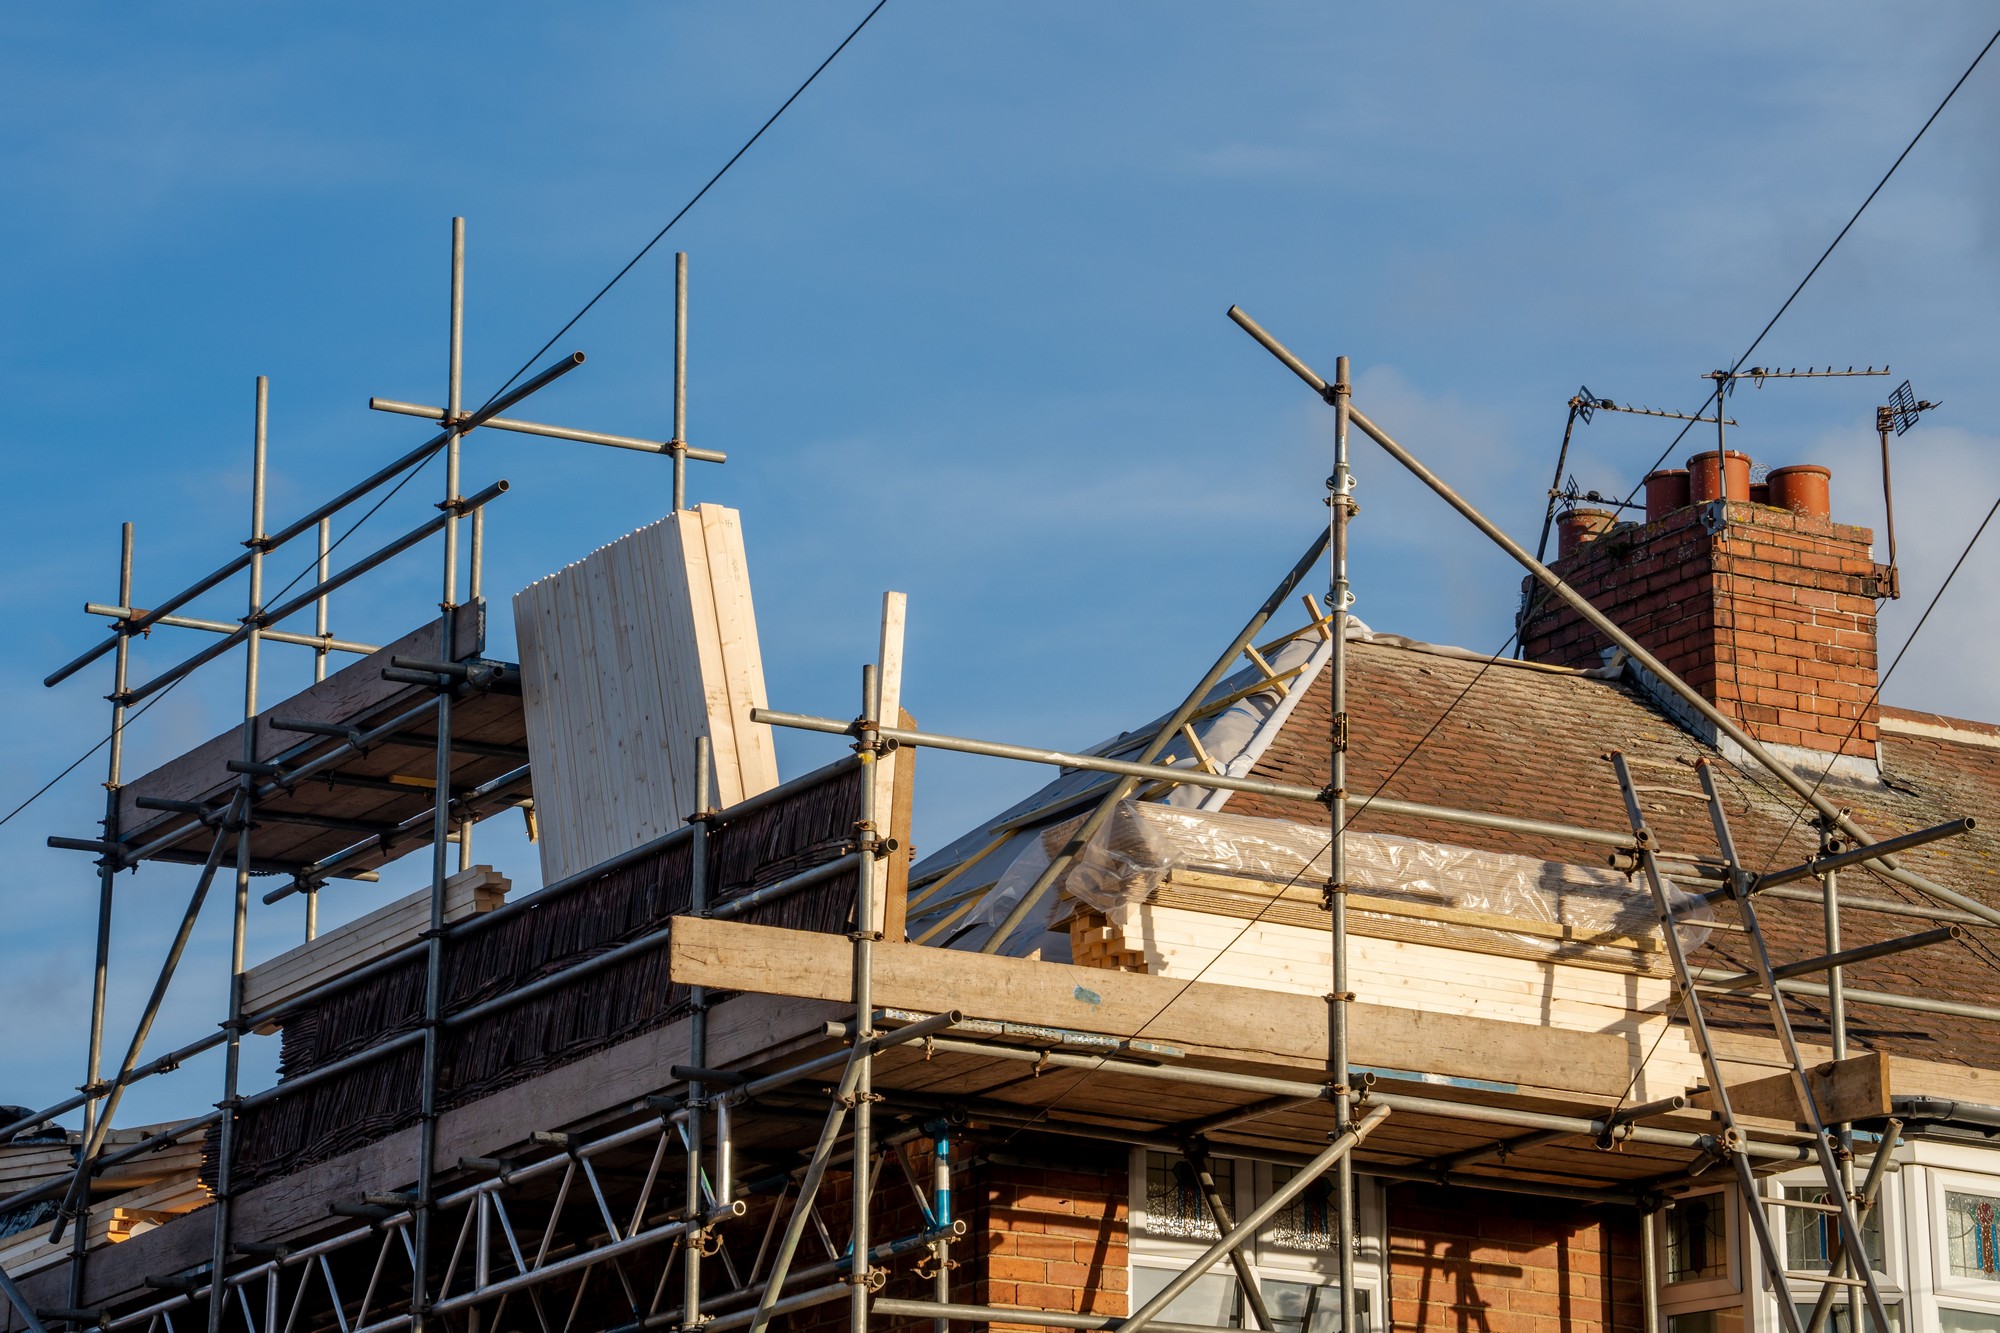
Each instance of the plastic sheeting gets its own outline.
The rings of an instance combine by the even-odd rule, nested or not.
[[[1611,869],[1477,850],[1398,836],[1350,831],[1347,836],[1347,883],[1354,892],[1570,928],[1576,938],[1658,939],[1661,930],[1650,892],[1642,883]],[[1049,924],[1067,910],[1057,899],[1070,898],[1103,912],[1153,898],[1174,871],[1191,870],[1268,883],[1275,890],[1297,883],[1318,888],[1330,877],[1330,833],[1322,826],[1219,812],[1200,812],[1127,799],[1062,877],[1050,902]],[[999,921],[1074,833],[1078,820],[1049,828],[1023,847],[982,902],[973,922]],[[1680,928],[1683,945],[1691,950],[1707,938],[1711,911],[1704,905],[1689,914]],[[1525,946],[1553,949],[1554,942],[1545,933],[1511,936]],[[1669,900],[1679,905],[1691,897],[1668,883]]]

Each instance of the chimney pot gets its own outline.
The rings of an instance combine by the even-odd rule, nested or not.
[[[1714,451],[1705,451],[1692,456],[1687,462],[1690,479],[1691,503],[1699,505],[1723,498],[1734,501],[1749,501],[1751,459],[1745,454],[1729,449],[1726,453],[1726,493],[1717,483],[1717,459]]]
[[[1763,482],[1752,481],[1749,488],[1749,497],[1750,503],[1758,505],[1772,505],[1770,484],[1768,480]]]
[[[1569,555],[1586,543],[1596,540],[1616,524],[1616,515],[1610,510],[1574,508],[1562,514],[1558,521],[1558,558]]]
[[[1674,511],[1688,507],[1691,503],[1689,472],[1685,469],[1659,469],[1645,477],[1646,521],[1651,523]]]
[[[1769,475],[1770,503],[1800,515],[1823,520],[1830,520],[1830,469],[1821,465],[1801,464],[1774,469]]]

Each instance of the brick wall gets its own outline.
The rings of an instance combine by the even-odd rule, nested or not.
[[[1400,1184],[1390,1189],[1388,1206],[1391,1333],[1636,1333],[1642,1326],[1638,1219],[1633,1212],[1516,1195]]]
[[[1566,581],[1760,741],[1873,757],[1877,741],[1875,579],[1871,531],[1762,505],[1730,503],[1726,528],[1712,535],[1703,524],[1706,506],[1681,509],[1640,527],[1622,528],[1585,545],[1552,566]],[[1582,667],[1598,666],[1607,641],[1571,610],[1543,593],[1523,631],[1526,656],[1535,660]]]
[[[975,1164],[966,1198],[972,1234],[954,1290],[975,1303],[1111,1315],[1128,1314],[1128,1174],[1126,1149],[1106,1143],[1060,1156],[1018,1158],[996,1153]]]

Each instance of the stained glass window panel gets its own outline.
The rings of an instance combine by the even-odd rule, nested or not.
[[[1270,1243],[1298,1250],[1327,1250],[1333,1247],[1334,1222],[1332,1196],[1335,1190],[1335,1177],[1329,1173],[1318,1178],[1281,1211],[1264,1238]],[[1296,1173],[1290,1168],[1275,1165],[1272,1169],[1272,1183],[1274,1190],[1287,1184]]]
[[[1680,1199],[1666,1211],[1667,1252],[1667,1281],[1671,1283],[1709,1279],[1726,1276],[1728,1269],[1726,1248],[1727,1230],[1724,1194],[1704,1194]]]
[[[1220,1236],[1200,1192],[1184,1171],[1177,1170],[1185,1161],[1177,1155],[1147,1152],[1147,1233],[1153,1236],[1200,1241],[1212,1240]],[[1227,1159],[1209,1158],[1209,1167],[1221,1196],[1231,1207],[1235,1207],[1233,1162]]]
[[[1946,1231],[1950,1268],[1954,1276],[2000,1282],[2000,1198],[1979,1194],[1946,1191]]]

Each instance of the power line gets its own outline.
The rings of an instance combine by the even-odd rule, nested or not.
[[[1932,124],[1936,124],[1939,115],[1944,113],[1944,109],[1952,103],[1952,98],[1958,95],[1958,91],[1965,86],[1967,78],[1972,78],[1972,73],[1976,68],[1980,68],[1980,62],[1986,58],[1986,52],[1990,52],[1996,43],[2000,41],[2000,30],[1996,30],[1986,41],[1986,46],[1980,47],[1980,53],[1972,59],[1972,64],[1966,65],[1966,71],[1958,77],[1958,82],[1954,82],[1950,91],[1944,94],[1944,98],[1930,114],[1907,144],[1904,144],[1904,149],[1900,154],[1896,154],[1896,160],[1890,163],[1890,168],[1884,172],[1872,190],[1868,190],[1868,198],[1864,198],[1860,204],[1860,208],[1854,209],[1854,216],[1850,216],[1846,222],[1846,226],[1843,226],[1838,233],[1820,254],[1820,258],[1816,258],[1812,264],[1812,268],[1806,269],[1806,275],[1798,281],[1798,286],[1792,287],[1792,293],[1784,299],[1784,304],[1778,305],[1778,312],[1772,315],[1761,330],[1758,330],[1758,335],[1750,341],[1750,346],[1747,346],[1742,353],[1730,367],[1730,374],[1732,374],[1741,368],[1746,360],[1750,360],[1750,356],[1756,352],[1772,328],[1776,328],[1776,324],[1783,318],[1786,311],[1792,309],[1792,302],[1798,299],[1798,295],[1806,289],[1806,284],[1812,280],[1832,255],[1834,248],[1839,248],[1841,240],[1846,240],[1846,235],[1850,230],[1854,230],[1854,225],[1861,220],[1863,212],[1868,212],[1868,204],[1872,204],[1874,200],[1890,180],[1890,176],[1896,175],[1896,168],[1900,168],[1904,161],[1922,140]],[[1408,765],[1424,747],[1436,734],[1440,728],[1460,703],[1464,703],[1464,699],[1472,692],[1472,687],[1476,687],[1482,678],[1498,658],[1501,652],[1506,652],[1514,640],[1514,634],[1508,634],[1508,637],[1498,652],[1480,664],[1480,671],[1474,675],[1464,690],[1459,692],[1458,695],[1450,705],[1446,705],[1446,709],[1438,717],[1422,737],[1418,737],[1408,752],[1400,761],[1396,761],[1396,767],[1390,771],[1390,775],[1376,787],[1376,796],[1388,789],[1388,784],[1404,769],[1404,765]],[[1271,904],[1259,910],[1257,915],[1251,919],[1240,929],[1236,933],[1222,951],[1218,951],[1215,957],[1203,965],[1186,983],[1182,983],[1182,987],[1167,999],[1152,1015],[1142,1023],[1134,1035],[1135,1038],[1138,1033],[1143,1033],[1169,1009],[1173,1009],[1175,1001],[1180,1001],[1180,996],[1188,994],[1188,989],[1208,973],[1208,968],[1213,967],[1222,959],[1222,954],[1235,945],[1254,925],[1263,919],[1266,914],[1277,900],[1275,894]],[[1694,420],[1690,420],[1687,425],[1680,428],[1680,434],[1677,434],[1664,450],[1660,450],[1660,455],[1649,468],[1645,468],[1650,472],[1659,466],[1674,449],[1692,428],[1694,428]],[[1714,392],[1710,392],[1700,407],[1695,409],[1690,416],[1698,416],[1707,410],[1709,402],[1716,402],[1718,405],[1718,412],[1720,412],[1720,402],[1722,402],[1722,386],[1729,381],[1724,378],[1718,378]],[[1346,833],[1346,829],[1368,809],[1368,801],[1364,801],[1340,828],[1340,833]],[[2000,512],[2000,500],[1996,500],[1992,509],[1986,516],[1986,521],[1980,524],[1980,532],[1986,531],[1986,522],[1992,522],[1992,518],[1994,518],[1994,512]],[[1056,1105],[1062,1104],[1062,1097],[1058,1097],[1058,1099],[1043,1109],[1036,1119],[1041,1119],[1056,1109]],[[1958,563],[1952,566],[1952,574],[1958,573],[1958,564],[1963,564],[1967,554],[1972,553],[1972,545],[1969,541],[1966,545],[1966,551],[1958,559]],[[1626,504],[1632,503],[1632,496],[1636,496],[1640,487],[1645,482],[1639,482],[1633,486],[1631,491],[1626,494]],[[1286,883],[1286,887],[1291,887],[1307,872],[1300,868],[1297,875],[1293,875],[1291,883]],[[1930,617],[1930,608],[1924,609],[1924,618]],[[1944,589],[1941,585],[1938,589],[1938,596],[1944,595]],[[1978,532],[1975,532],[1971,539],[1978,543]],[[1950,586],[1950,575],[1944,582],[1944,586]],[[1910,631],[1910,638],[1916,638],[1916,630]],[[1896,655],[1896,660],[1902,660],[1902,655],[1899,651]],[[1904,650],[1908,650],[1908,639],[1904,644]],[[1936,606],[1936,598],[1932,598],[1932,606]],[[1918,620],[1918,628],[1922,628],[1922,620]],[[1894,667],[1890,667],[1890,673],[1894,673]],[[1786,837],[1790,837],[1790,831],[1786,831]],[[1332,847],[1332,841],[1328,841],[1328,847]],[[1305,867],[1310,867],[1311,864],[1309,860]],[[1880,684],[1876,689],[1880,694]],[[1889,677],[1884,677],[1885,682]],[[1375,797],[1370,797],[1371,802]],[[1780,839],[1781,844],[1785,839]],[[1856,719],[1856,725],[1858,725],[1858,719]]]
[[[488,405],[508,389],[625,277],[751,148],[812,84],[883,8],[888,0],[878,0],[855,27],[729,159],[636,254],[551,337],[501,385],[487,401]]]
[[[2000,38],[2000,30],[1996,30],[1881,178],[1751,343],[1731,366],[1728,375],[1733,376],[1756,350],[1775,325],[1781,319],[1928,131]],[[1694,424],[1691,420],[1677,434],[1646,471],[1650,473],[1669,457]],[[1718,378],[1715,389],[1692,416],[1700,417],[1711,401],[1720,406],[1723,387],[1730,382],[1728,378]],[[1626,496],[1626,503],[1630,503],[1643,484],[1643,477]]]

